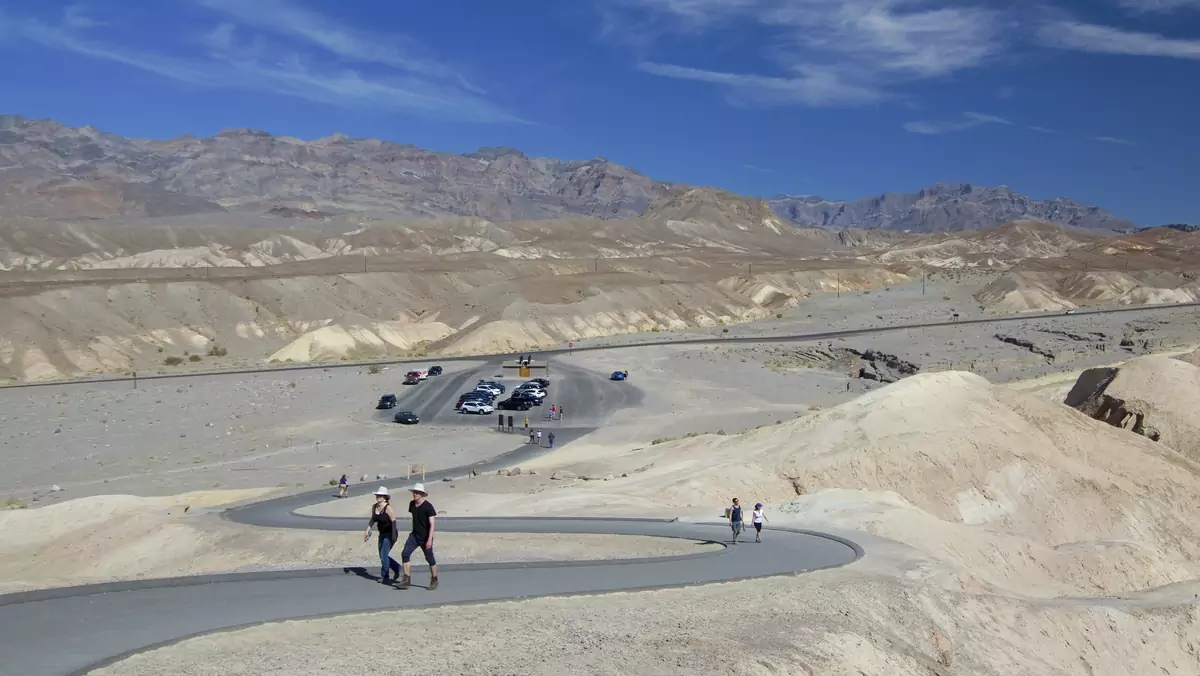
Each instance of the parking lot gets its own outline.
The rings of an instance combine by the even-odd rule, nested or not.
[[[515,426],[522,427],[524,418],[529,417],[531,427],[551,425],[556,428],[598,427],[614,412],[628,406],[636,406],[641,400],[640,391],[629,384],[607,380],[607,375],[583,369],[558,361],[549,364],[547,396],[542,405],[525,411],[501,411],[480,415],[461,413],[454,408],[459,395],[474,389],[480,379],[497,381],[506,387],[505,393],[496,398],[497,402],[510,396],[514,388],[527,380],[519,378],[505,377],[499,360],[479,365],[462,366],[448,363],[444,375],[430,377],[416,385],[402,385],[403,374],[388,375],[396,381],[395,389],[389,390],[398,396],[396,408],[376,411],[376,419],[382,422],[391,422],[396,412],[410,411],[420,416],[420,425],[439,425],[460,427],[466,425],[493,427],[497,425],[497,413],[513,416]],[[564,410],[563,418],[550,421],[545,420],[552,404]]]

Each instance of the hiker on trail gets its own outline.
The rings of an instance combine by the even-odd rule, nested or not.
[[[437,566],[433,548],[433,538],[436,528],[436,520],[437,512],[433,505],[426,499],[428,495],[422,483],[418,483],[409,490],[414,498],[410,502],[408,510],[412,517],[412,529],[402,550],[403,576],[398,587],[405,588],[411,584],[411,555],[417,548],[421,549],[425,559],[430,567],[431,577],[427,590],[434,591],[438,586]]]
[[[380,583],[390,584],[400,572],[400,565],[390,557],[390,552],[396,542],[397,533],[395,512],[390,504],[390,495],[386,487],[380,487],[374,494],[376,501],[372,508],[371,517],[364,538],[364,542],[368,541],[373,527],[378,527],[378,548],[381,566]]]
[[[347,475],[343,474],[338,484],[339,488],[339,497],[343,498],[347,496],[348,486],[348,479]]]
[[[552,405],[550,409],[551,416],[553,419],[555,412],[556,414],[557,409],[556,405]]]
[[[553,432],[549,432],[548,437],[549,447],[552,448],[554,447],[555,436]]]
[[[755,542],[761,543],[761,533],[764,522],[769,521],[765,516],[762,503],[756,503],[753,511],[752,512],[752,522],[756,531]]]
[[[536,431],[536,439],[539,446],[541,445],[542,433],[540,429]]]
[[[737,539],[743,530],[744,522],[742,512],[742,507],[740,506],[738,498],[733,498],[731,507],[729,509],[729,521],[733,535],[733,544],[737,544]]]
[[[531,444],[535,442],[535,433],[532,429],[529,432],[529,443]]]

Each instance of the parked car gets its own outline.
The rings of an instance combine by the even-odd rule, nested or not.
[[[479,401],[467,401],[462,404],[460,411],[461,413],[480,414],[491,414],[495,409],[491,404]]]
[[[461,395],[455,406],[456,410],[461,409],[462,405],[467,402],[480,402],[488,404],[492,404],[495,398],[487,392],[473,392]]]
[[[545,391],[539,388],[531,387],[521,387],[514,390],[514,395],[519,395],[537,398],[539,400],[543,399],[548,395]]]
[[[481,384],[477,386],[475,391],[482,392],[486,392],[494,396],[498,396],[502,394],[502,390],[494,386],[486,384]]]
[[[532,406],[542,406],[542,398],[538,397],[531,392],[525,391],[527,392],[515,392],[511,395],[510,399],[526,402]]]
[[[528,410],[534,406],[534,402],[530,399],[519,397],[514,396],[499,402],[495,405],[497,409],[504,410],[509,410],[524,411]]]
[[[443,368],[439,365],[433,365],[428,370],[428,376],[439,376],[443,374]]]
[[[610,377],[610,380],[617,381],[623,381],[627,379],[628,375],[628,371],[613,371]]]
[[[376,407],[377,410],[394,408],[397,404],[397,396],[394,394],[386,394],[381,396]]]
[[[418,416],[414,413],[409,411],[395,413],[394,422],[404,424],[418,424],[420,420]]]
[[[544,378],[534,378],[529,380],[527,384],[532,383],[536,384],[542,387],[543,389],[548,387],[550,385],[550,381]]]
[[[504,393],[506,390],[506,386],[496,381],[492,380],[485,380],[481,379],[477,382],[481,385],[487,385],[499,389],[500,393]]]

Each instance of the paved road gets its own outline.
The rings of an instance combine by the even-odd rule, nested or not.
[[[443,584],[433,593],[420,586],[401,591],[374,582],[376,567],[218,575],[113,583],[0,595],[0,676],[57,676],[82,673],[137,652],[204,633],[274,621],[371,610],[417,608],[444,604],[672,587],[809,571],[849,564],[864,554],[856,544],[828,535],[797,530],[769,529],[762,544],[746,543],[684,556],[594,561],[444,565],[439,573]],[[610,534],[666,537],[723,543],[730,535],[724,523],[687,523],[647,519],[529,517],[525,518],[443,518],[438,529],[453,532]],[[318,529],[357,532],[364,528],[364,518],[298,516],[293,510],[328,499],[329,489],[247,505],[224,512],[225,519],[265,527]],[[488,462],[440,471],[426,477],[435,500],[440,479],[506,466],[543,451],[521,443],[511,451]],[[414,582],[424,583],[426,570],[419,555],[414,564]],[[360,483],[349,490],[353,497],[368,495],[373,486]],[[586,432],[582,428],[563,431],[564,442]]]
[[[618,345],[599,345],[575,347],[573,351],[611,350],[668,345],[689,345],[778,342],[806,342],[859,336],[903,330],[981,324],[994,324],[1070,316],[1079,317],[1090,315],[1167,311],[1182,308],[1200,308],[1200,302],[1165,305],[1142,306],[1055,313],[1033,313],[1008,316],[910,324],[898,324],[804,334],[769,335],[740,337],[687,338],[649,341]],[[331,363],[255,368],[218,370],[168,374],[149,374],[137,376],[139,380],[152,380],[222,375],[235,375],[340,368],[358,368],[374,365],[414,364],[418,359]],[[540,351],[457,357],[434,357],[427,360],[429,364],[511,359],[521,354],[544,360],[550,357],[569,354],[566,348]],[[128,375],[43,382],[21,383],[1,386],[13,388],[62,386],[133,381]]]

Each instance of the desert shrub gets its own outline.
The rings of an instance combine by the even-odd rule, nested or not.
[[[208,350],[208,356],[213,357],[223,357],[227,355],[227,350],[214,343]]]
[[[729,329],[728,328],[724,328],[723,330],[722,328],[722,333],[726,334],[729,333]]]
[[[168,366],[175,366],[183,363],[183,358],[176,356],[171,356],[164,359],[163,363]]]
[[[952,298],[948,295],[945,295],[941,298],[945,301],[950,301],[951,299]]]
[[[197,362],[201,361],[201,359],[200,355],[191,355],[188,359],[189,362]]]
[[[656,326],[651,329],[651,332],[655,333],[659,333],[660,331],[659,327]]]
[[[727,435],[726,431],[722,429],[720,429],[715,433],[718,435],[723,436]]]
[[[373,375],[379,374],[381,372],[381,368],[377,365],[370,365],[367,370],[368,374]]]
[[[775,316],[777,319],[781,319],[783,318],[783,314],[781,313],[776,313]]]

